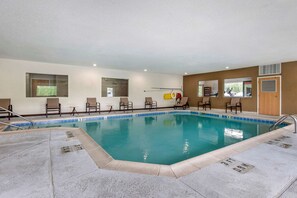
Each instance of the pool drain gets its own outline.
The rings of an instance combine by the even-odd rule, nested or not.
[[[226,159],[225,159],[221,161],[220,160],[220,164],[221,164],[239,173],[243,174],[249,172],[252,168],[253,170],[254,166],[246,163],[244,163],[240,161],[236,160],[232,158],[228,158]]]
[[[66,153],[73,152],[74,151],[78,151],[83,149],[83,146],[80,144],[76,145],[74,145],[61,147],[61,150],[63,154]]]

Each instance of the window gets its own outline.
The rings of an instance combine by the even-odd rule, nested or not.
[[[102,78],[102,94],[101,92],[102,97],[128,97],[128,79],[107,78],[106,78]]]
[[[198,97],[202,97],[207,96],[217,97],[218,95],[218,80],[210,80],[208,81],[199,81],[198,84]]]
[[[262,80],[262,92],[276,92],[276,80]]]
[[[227,97],[251,97],[252,95],[252,82],[250,77],[246,77],[248,78],[243,78],[225,79],[224,82],[224,96]]]
[[[62,75],[42,74],[30,73],[26,73],[26,97],[68,97],[68,76],[66,75]]]

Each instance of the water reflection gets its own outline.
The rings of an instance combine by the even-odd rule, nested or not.
[[[188,139],[185,139],[185,141],[183,147],[183,153],[185,154],[189,154],[190,148],[190,144]]]
[[[153,122],[154,121],[158,120],[157,119],[157,117],[144,117],[145,123],[147,125],[151,125]]]
[[[234,129],[226,128],[224,130],[224,135],[235,139],[239,139],[242,140],[243,138],[243,131],[238,129]]]
[[[149,151],[147,150],[146,149],[143,153],[143,158],[144,162],[146,162],[149,155]]]

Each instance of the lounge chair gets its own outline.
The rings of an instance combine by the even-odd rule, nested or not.
[[[187,109],[185,108],[189,107],[188,101],[188,97],[181,97],[183,98],[179,101],[181,102],[178,102],[175,106],[174,104],[174,109],[177,109],[178,107],[182,107],[183,109]]]
[[[98,112],[99,109],[99,115],[100,113],[100,103],[96,101],[96,98],[87,98],[86,107],[86,112],[88,112],[90,116],[91,109],[92,109],[96,110],[93,112]]]
[[[145,97],[145,104],[144,105],[146,109],[147,107],[151,109],[152,108],[156,108],[157,110],[157,101],[153,101],[152,98],[153,97]]]
[[[7,116],[10,121],[10,117],[13,115],[9,112],[6,112],[4,109],[11,111],[12,111],[11,99],[0,99],[0,107],[5,108],[3,109],[0,108],[0,114],[8,114]]]
[[[237,108],[241,109],[240,110],[241,113],[242,111],[242,105],[240,101],[240,98],[231,98],[231,101],[227,103],[226,102],[226,107],[225,111],[227,114],[227,111],[228,107],[231,111],[231,113],[234,108],[235,110],[236,115],[237,113]]]
[[[131,109],[133,113],[133,102],[129,101],[128,102],[128,98],[120,98],[119,106],[119,110],[125,110],[123,111]]]
[[[61,104],[59,102],[59,98],[47,98],[46,111],[46,117],[48,117],[48,112],[51,111],[58,111],[58,112],[61,118]]]
[[[199,111],[199,107],[201,107],[206,110],[207,105],[211,111],[211,104],[210,97],[203,97],[202,101],[198,101],[198,105],[197,106]]]

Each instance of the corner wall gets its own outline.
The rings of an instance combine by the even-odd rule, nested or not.
[[[73,109],[70,108],[71,105],[77,105],[77,111],[85,111],[86,97],[96,97],[97,101],[101,103],[101,109],[106,110],[108,109],[107,105],[113,105],[114,110],[119,108],[119,97],[109,98],[101,97],[101,78],[103,77],[120,78],[129,79],[129,100],[133,101],[134,105],[134,108],[144,108],[144,98],[150,96],[158,102],[158,107],[173,106],[175,102],[174,100],[163,100],[163,94],[169,91],[162,91],[144,92],[144,90],[149,90],[153,87],[168,87],[181,88],[183,82],[182,76],[176,75],[171,75],[152,73],[105,69],[85,66],[75,66],[56,64],[18,60],[0,59],[0,80],[1,84],[0,89],[0,98],[11,98],[14,111],[20,114],[41,114],[45,113],[45,109],[46,97],[26,97],[26,73],[36,73],[51,74],[68,75],[68,87],[69,91],[68,97],[60,97],[60,101],[62,108],[62,112],[69,112]]]
[[[197,102],[202,100],[202,97],[198,97],[198,82],[206,80],[218,80],[219,84],[219,93],[218,97],[211,97],[212,105],[213,108],[221,109],[225,109],[226,102],[230,101],[230,98],[223,96],[224,90],[224,79],[235,78],[252,77],[252,98],[242,98],[243,110],[248,111],[257,112],[257,88],[258,66],[252,66],[254,67],[242,68],[244,69],[229,70],[200,74],[186,76],[185,75],[183,79],[184,83],[184,95],[189,97],[190,106],[195,107],[197,106]],[[297,114],[297,61],[292,62],[288,62],[282,63],[282,100],[281,102],[282,110],[281,114]]]

